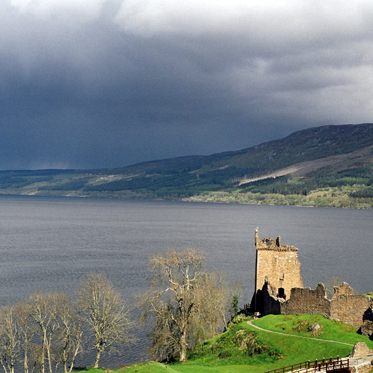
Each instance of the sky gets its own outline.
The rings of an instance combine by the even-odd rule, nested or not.
[[[202,155],[245,148],[270,140],[284,137],[297,130],[323,125],[373,122],[373,2],[369,0],[256,0],[188,0],[183,2],[168,0],[0,0],[0,169],[87,168],[120,167],[144,161],[190,155]]]

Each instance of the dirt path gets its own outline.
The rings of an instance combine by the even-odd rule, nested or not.
[[[252,325],[252,321],[247,321],[248,324],[253,327],[259,330],[264,331],[270,333],[278,334],[283,335],[299,338],[311,339],[313,340],[329,342],[341,344],[353,347],[354,345],[352,344],[338,341],[323,339],[312,337],[302,336],[285,333],[264,329],[260,327],[253,324]]]

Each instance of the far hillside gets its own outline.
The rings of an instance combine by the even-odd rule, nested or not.
[[[222,202],[252,203],[364,208],[373,208],[373,123],[355,125],[330,125],[298,131],[282,139],[268,142],[242,150],[215,154],[207,156],[191,156],[147,162],[117,169],[77,170],[0,171],[0,193],[5,194],[112,197],[119,198],[143,198]]]

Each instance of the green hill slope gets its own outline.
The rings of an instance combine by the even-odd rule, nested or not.
[[[245,372],[260,373],[311,360],[340,356],[341,358],[350,354],[353,344],[364,341],[369,347],[373,349],[373,342],[367,337],[359,335],[352,326],[335,321],[326,319],[319,315],[286,316],[276,315],[269,315],[253,323],[266,330],[258,330],[246,320],[234,326],[229,330],[212,339],[199,344],[190,351],[188,362],[165,364],[155,363],[137,364],[127,368],[118,369],[114,372],[139,373],[175,372],[186,373],[196,372],[237,373]],[[317,336],[308,330],[308,326],[313,323],[318,323],[320,328]]]
[[[355,207],[372,208],[373,199],[373,124],[326,126],[298,131],[282,139],[268,142],[244,150],[215,154],[208,156],[191,156],[148,162],[117,169],[83,170],[0,171],[0,194],[23,194],[87,196],[153,198],[184,199],[207,201],[261,203],[294,204],[318,206]]]

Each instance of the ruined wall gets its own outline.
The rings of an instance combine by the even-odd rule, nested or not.
[[[370,297],[362,295],[341,294],[341,295],[332,298],[331,303],[331,307],[330,318],[334,319],[339,320],[352,325],[358,328],[363,324],[364,315],[369,312],[369,311],[373,305]]]
[[[373,304],[372,298],[362,295],[353,295],[353,289],[345,282],[338,286],[334,286],[334,293],[331,299],[331,305],[330,318],[343,321],[344,322],[352,325],[358,328],[362,325],[364,320],[369,320]]]
[[[342,284],[338,286],[334,286],[334,292],[331,299],[336,298],[341,295],[353,295],[354,291],[346,282],[343,282]]]
[[[369,320],[373,314],[373,298],[362,295],[355,295],[351,294],[350,287],[345,283],[340,286],[335,288],[335,293],[330,301],[326,296],[326,291],[325,286],[320,282],[315,290],[308,288],[292,288],[290,299],[286,300],[278,298],[274,295],[274,290],[270,283],[266,282],[262,289],[257,292],[257,309],[262,315],[273,314],[293,315],[310,314],[319,314],[331,319],[335,319],[354,326],[358,328],[362,325],[364,320]]]
[[[365,342],[359,342],[355,344],[349,356],[351,358],[359,358],[371,355],[373,355],[373,349],[369,349]]]
[[[281,243],[280,236],[275,240],[271,238],[264,239],[260,239],[259,236],[258,228],[256,228],[255,235],[256,257],[256,282],[255,287],[256,291],[262,288],[266,281],[269,281],[271,285],[275,288],[275,296],[279,295],[280,297],[289,298],[292,288],[297,287],[303,287],[303,282],[300,273],[300,263],[297,254],[298,249],[293,246],[283,245]],[[278,289],[284,289],[284,294],[281,294],[281,290]]]
[[[364,342],[360,342],[355,344],[351,353],[349,356],[350,360],[350,368],[349,373],[368,373],[372,371],[373,367],[373,360],[371,360],[373,356],[373,350],[368,348]]]
[[[260,312],[262,315],[273,314],[281,314],[281,301],[278,297],[273,296],[274,290],[268,282],[266,282],[261,290],[258,290],[257,295],[257,299],[256,310]]]
[[[371,362],[365,362],[359,365],[350,367],[349,372],[350,373],[367,373],[371,372],[373,367],[373,363]]]
[[[292,314],[296,315],[307,314],[319,314],[325,317],[330,317],[331,304],[330,300],[326,296],[326,290],[325,286],[320,282],[316,288],[317,289],[303,288],[292,288],[291,293],[290,299],[285,302],[281,304],[281,314]]]

